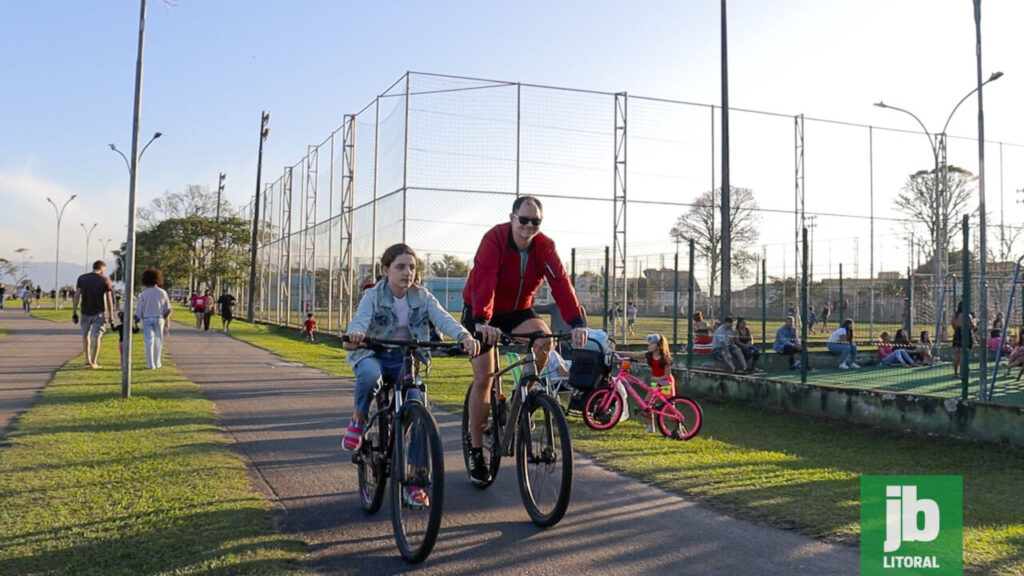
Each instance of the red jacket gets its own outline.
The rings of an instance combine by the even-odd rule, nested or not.
[[[528,250],[525,272],[521,265],[521,258],[512,238],[511,223],[505,223],[493,227],[484,235],[475,257],[474,265],[463,291],[464,301],[471,309],[476,323],[487,324],[494,316],[532,307],[534,295],[542,282],[546,278],[563,319],[572,327],[585,326],[584,317],[571,282],[565,271],[552,240],[540,232],[535,236]]]

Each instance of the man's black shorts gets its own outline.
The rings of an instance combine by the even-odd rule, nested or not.
[[[530,319],[539,317],[532,308],[527,308],[506,313],[495,315],[488,324],[501,330],[506,333],[512,333],[524,322]],[[461,321],[462,325],[475,337],[480,338],[476,331],[476,327],[471,307],[465,304]],[[481,341],[481,354],[489,352],[492,346]]]

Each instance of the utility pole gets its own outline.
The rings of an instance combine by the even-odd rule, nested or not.
[[[261,115],[261,123],[257,170],[256,186],[253,215],[253,231],[251,241],[250,268],[247,313],[247,321],[251,323],[254,319],[254,309],[256,294],[256,271],[257,245],[259,234],[261,172],[262,168],[263,144],[271,132],[268,125],[271,117],[269,112],[263,111]]]
[[[217,274],[215,284],[215,296],[220,294],[221,290],[220,281],[221,280],[220,269],[219,247],[221,234],[220,226],[221,201],[222,195],[225,187],[224,182],[226,177],[225,173],[219,173],[218,187],[215,214],[215,226],[214,249],[213,260],[214,270]]]
[[[729,131],[727,33],[726,0],[721,0],[721,43],[722,121],[722,186],[721,190],[722,246],[721,259],[722,263],[721,280],[721,319],[730,314],[731,310],[731,232],[730,209]]]

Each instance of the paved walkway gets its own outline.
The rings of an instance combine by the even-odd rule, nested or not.
[[[512,466],[503,467],[494,486],[482,491],[468,484],[461,459],[458,417],[442,412],[436,413],[444,441],[447,480],[443,528],[432,554],[425,563],[413,568],[400,559],[393,538],[387,502],[375,516],[364,515],[359,505],[355,467],[340,449],[340,433],[352,411],[352,382],[331,378],[320,371],[284,362],[265,351],[215,332],[202,333],[179,326],[166,344],[177,365],[216,404],[219,424],[236,440],[235,448],[248,460],[257,484],[280,509],[277,518],[282,529],[299,535],[310,544],[312,567],[327,574],[391,574],[408,572],[460,575],[493,574],[577,574],[597,571],[610,574],[655,574],[668,573],[745,575],[856,574],[860,563],[856,548],[825,544],[792,532],[736,520],[669,493],[599,467],[577,454],[572,500],[567,515],[556,527],[545,530],[532,525],[521,503]]]
[[[0,325],[8,330],[8,334],[0,338],[0,439],[4,436],[17,416],[32,405],[39,392],[52,378],[57,369],[81,352],[81,334],[77,326],[67,323],[55,323],[26,315],[19,309],[7,309],[0,314]]]

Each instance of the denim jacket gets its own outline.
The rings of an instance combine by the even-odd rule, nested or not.
[[[397,326],[397,317],[394,311],[394,298],[386,277],[364,293],[355,315],[347,328],[347,332],[361,332],[369,338],[384,339],[392,338]],[[409,328],[412,338],[421,341],[430,341],[428,319],[432,321],[440,332],[456,340],[469,333],[465,328],[444,310],[436,298],[425,287],[414,285],[408,290],[409,320]],[[362,360],[375,354],[372,350],[364,348],[348,351],[347,362],[354,367]],[[416,354],[425,359],[429,358],[429,350],[423,349]]]

